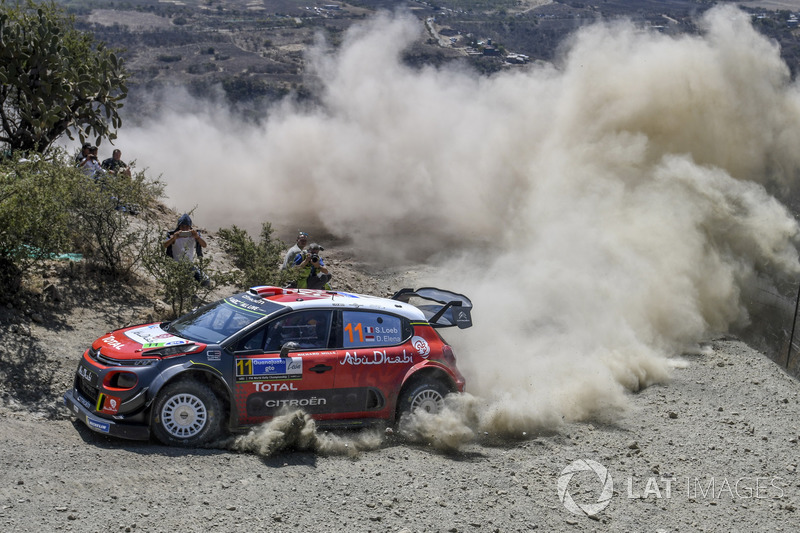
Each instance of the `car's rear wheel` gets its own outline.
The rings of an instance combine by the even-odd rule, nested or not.
[[[151,428],[158,440],[165,444],[185,446],[194,446],[210,442],[219,435],[223,410],[219,399],[210,387],[200,382],[183,380],[167,385],[160,393],[153,407]]]
[[[437,380],[425,380],[410,386],[402,392],[398,401],[398,414],[401,416],[407,413],[412,413],[419,410],[432,414],[437,414],[442,411],[444,404],[444,398],[450,391],[444,384]]]

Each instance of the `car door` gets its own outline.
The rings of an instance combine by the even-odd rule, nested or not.
[[[244,425],[262,422],[286,410],[301,409],[313,415],[321,415],[333,409],[331,391],[334,386],[337,358],[336,350],[328,349],[331,341],[332,310],[305,310],[283,315],[267,323],[236,342],[233,352],[234,395],[240,424]],[[281,348],[290,343],[291,349],[281,357]]]
[[[340,344],[338,366],[335,379],[336,393],[344,399],[339,401],[348,406],[351,416],[368,417],[386,417],[394,404],[396,394],[408,370],[419,358],[405,342],[411,337],[412,328],[408,320],[391,314],[380,312],[343,310],[337,325]]]

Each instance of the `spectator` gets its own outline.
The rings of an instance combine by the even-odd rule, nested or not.
[[[95,179],[97,179],[102,176],[105,172],[102,168],[98,160],[97,154],[99,149],[95,146],[89,146],[88,153],[78,165],[78,166],[86,176]]]
[[[80,165],[81,162],[89,155],[89,151],[91,147],[91,143],[87,142],[83,144],[81,149],[75,157],[75,161],[76,165]]]
[[[329,281],[332,277],[324,263],[323,259],[319,256],[319,252],[325,249],[315,242],[308,246],[308,251],[299,253],[295,259],[295,265],[298,270],[298,275],[297,288],[320,289],[330,290]]]
[[[199,282],[203,287],[209,286],[210,282],[208,278],[197,266],[193,264],[196,255],[200,259],[203,255],[203,249],[207,246],[206,242],[198,231],[192,227],[192,220],[188,214],[182,214],[178,220],[176,229],[167,233],[167,239],[161,244],[166,250],[166,255],[177,261],[184,261],[191,264],[195,280]]]
[[[115,149],[112,154],[113,157],[103,160],[101,167],[109,173],[116,176],[123,175],[130,177],[130,170],[126,164],[121,159],[121,150]]]
[[[285,270],[291,266],[294,266],[297,255],[301,253],[307,244],[309,236],[307,232],[299,231],[295,245],[290,248],[287,252],[283,263],[280,270]]]

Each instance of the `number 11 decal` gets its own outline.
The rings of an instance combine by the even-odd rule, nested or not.
[[[350,343],[354,343],[354,331],[358,332],[358,338],[359,336],[358,342],[364,342],[362,324],[358,323],[354,329],[352,323],[348,323],[343,330],[349,334]]]

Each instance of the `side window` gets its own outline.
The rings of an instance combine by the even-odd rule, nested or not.
[[[256,350],[261,351],[264,346],[264,338],[267,327],[260,327],[259,329],[238,341],[233,351],[254,351]]]
[[[355,311],[342,311],[342,342],[343,348],[350,348],[397,345],[406,340],[411,335],[411,327],[407,320],[395,316],[377,312]]]
[[[285,343],[290,342],[298,343],[300,349],[326,349],[329,344],[331,317],[331,311],[309,310],[290,314],[276,320],[267,325],[264,346],[264,352],[278,352]]]

